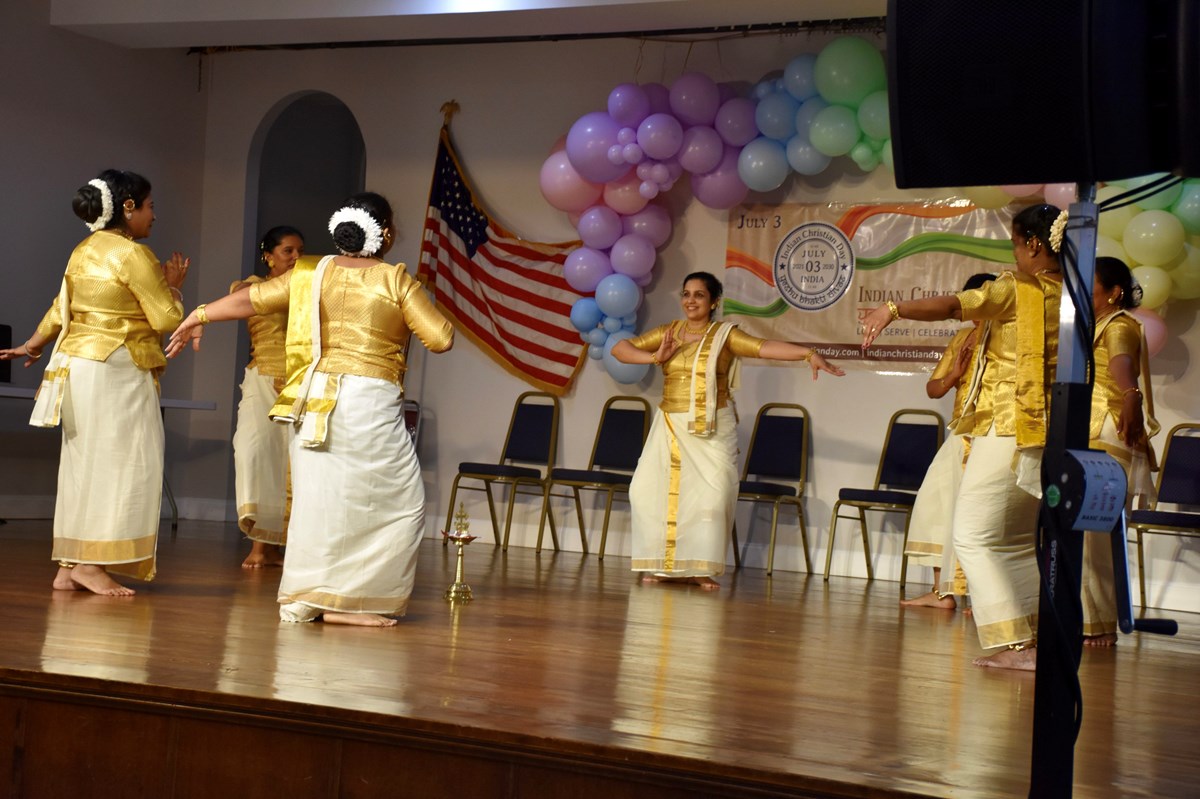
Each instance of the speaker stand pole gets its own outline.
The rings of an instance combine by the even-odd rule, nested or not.
[[[1072,796],[1076,713],[1083,713],[1078,691],[1077,672],[1082,650],[1082,608],[1079,590],[1084,533],[1060,528],[1043,500],[1039,534],[1039,563],[1042,579],[1039,613],[1031,769],[1029,798]],[[1046,476],[1059,474],[1068,449],[1088,449],[1091,395],[1087,372],[1088,355],[1092,334],[1092,310],[1076,308],[1068,291],[1066,271],[1072,266],[1063,256],[1064,287],[1059,320],[1059,340],[1056,380],[1053,388],[1042,470],[1044,488],[1054,482]],[[1086,301],[1090,301],[1095,268],[1097,209],[1095,203],[1095,184],[1078,185],[1079,201],[1071,206],[1071,224],[1067,233],[1077,257],[1075,279]]]

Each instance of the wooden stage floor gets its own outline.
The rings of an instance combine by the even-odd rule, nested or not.
[[[239,569],[245,548],[232,525],[183,521],[177,537],[161,537],[159,578],[131,599],[50,590],[49,521],[13,521],[0,528],[0,597],[7,612],[0,628],[0,796],[154,796],[692,797],[757,796],[866,797],[1017,797],[1028,793],[1034,677],[971,666],[978,647],[973,625],[963,613],[899,608],[897,583],[746,570],[724,575],[721,591],[636,584],[625,558],[513,549],[504,556],[484,537],[467,548],[467,577],[477,599],[454,607],[441,598],[454,576],[453,549],[425,541],[409,615],[393,630],[279,624],[274,601],[279,572]],[[1178,637],[1126,636],[1114,650],[1085,650],[1081,672],[1084,701],[1083,729],[1075,750],[1075,797],[1185,797],[1200,793],[1200,680],[1200,617],[1171,613],[1181,623]]]

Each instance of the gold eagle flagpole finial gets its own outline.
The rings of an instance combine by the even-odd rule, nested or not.
[[[452,117],[461,110],[460,105],[453,99],[442,104],[440,109],[443,114],[443,127],[449,127]]]

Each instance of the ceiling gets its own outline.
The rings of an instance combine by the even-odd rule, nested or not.
[[[427,43],[568,38],[661,32],[734,31],[818,21],[884,16],[888,0],[579,0],[201,0],[51,0],[51,25],[128,48],[209,48],[360,43]]]

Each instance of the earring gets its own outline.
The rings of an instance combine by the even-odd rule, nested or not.
[[[123,203],[124,213],[125,219],[131,219],[133,210],[135,209],[135,202],[131,199],[126,199]]]
[[[1107,304],[1111,306],[1115,304],[1114,298],[1110,296],[1107,300]]]

